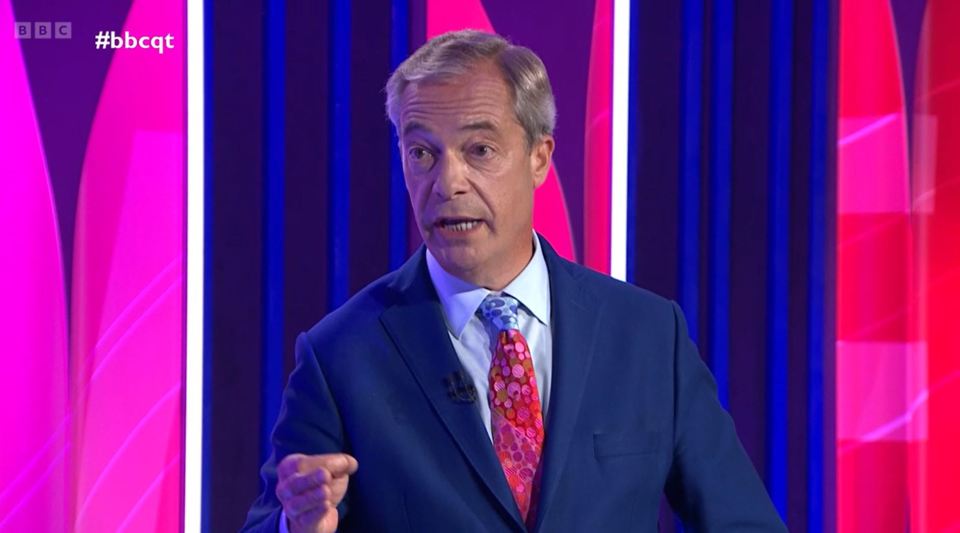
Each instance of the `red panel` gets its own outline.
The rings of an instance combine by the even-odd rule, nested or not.
[[[837,396],[838,443],[838,531],[960,531],[960,507],[958,503],[960,471],[960,322],[956,316],[960,303],[960,150],[960,35],[960,3],[952,0],[928,0],[917,60],[916,99],[912,108],[912,159],[906,161],[906,135],[900,63],[890,8],[886,0],[841,0],[838,171],[838,305]]]
[[[960,81],[960,4],[954,0],[929,0],[927,5],[918,61],[914,125],[915,130],[913,171],[920,293],[920,325],[928,342],[930,395],[929,404],[930,432],[927,453],[920,464],[925,467],[921,488],[926,507],[924,528],[929,531],[959,531],[960,527],[960,392],[960,232]]]
[[[878,442],[862,446],[849,454],[841,455],[837,465],[838,487],[838,532],[865,532],[904,531],[907,517],[906,484],[907,462],[907,444],[899,442]],[[837,443],[842,446],[849,443],[841,441]]]
[[[909,306],[912,290],[911,256],[913,252],[910,217],[907,213],[881,214],[840,214],[838,222],[838,256],[841,278],[838,289],[837,337],[845,341],[868,341],[907,342],[916,339],[910,333]]]

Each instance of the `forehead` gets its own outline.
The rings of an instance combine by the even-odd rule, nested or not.
[[[447,124],[460,124],[481,121],[485,121],[500,124],[515,122],[510,91],[498,68],[491,63],[485,63],[469,70],[465,73],[456,77],[438,82],[415,82],[406,87],[400,99],[400,127],[402,132],[409,123],[441,126]]]

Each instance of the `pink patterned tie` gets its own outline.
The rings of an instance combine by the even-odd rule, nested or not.
[[[492,435],[494,447],[522,517],[526,521],[532,505],[535,479],[540,461],[544,434],[541,406],[531,353],[526,341],[520,332],[517,316],[518,301],[506,294],[499,296],[489,294],[478,309],[481,314],[497,333],[497,341],[490,368],[488,398],[491,414]]]

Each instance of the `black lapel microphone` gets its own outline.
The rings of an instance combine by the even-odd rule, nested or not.
[[[450,374],[444,378],[447,388],[449,397],[456,403],[473,403],[477,400],[478,396],[476,388],[472,383],[468,375],[464,371],[460,370]]]

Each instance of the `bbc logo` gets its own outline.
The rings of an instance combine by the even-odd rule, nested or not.
[[[59,39],[72,39],[72,22],[15,22],[15,37],[18,39],[48,39],[52,38]]]

